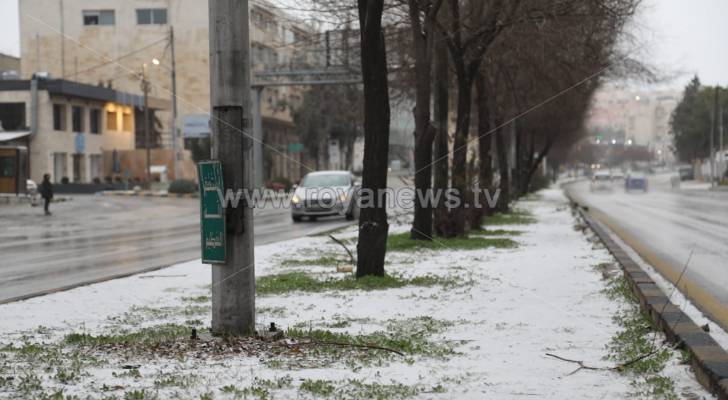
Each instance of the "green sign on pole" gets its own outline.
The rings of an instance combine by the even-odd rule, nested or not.
[[[223,204],[219,194],[224,193],[222,167],[220,161],[203,161],[198,163],[198,171],[200,190],[201,245],[202,253],[202,263],[215,264],[225,263],[226,259],[225,232],[225,216]]]
[[[299,153],[303,151],[304,149],[304,145],[301,143],[290,143],[292,144],[288,144],[288,152],[291,153]]]

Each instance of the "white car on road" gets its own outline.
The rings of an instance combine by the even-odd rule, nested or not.
[[[612,177],[610,171],[596,171],[592,178],[590,189],[592,192],[599,191],[612,191]]]
[[[348,221],[358,218],[359,211],[356,199],[357,193],[360,186],[353,174],[347,171],[321,171],[307,174],[302,180],[300,185],[296,188],[291,199],[291,210],[293,222],[300,222],[304,216],[313,221],[319,217],[340,215],[345,216]]]

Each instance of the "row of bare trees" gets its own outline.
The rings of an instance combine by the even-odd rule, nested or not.
[[[449,189],[459,197],[459,206],[451,209],[423,203],[427,196],[415,196],[415,210],[411,233],[412,240],[431,240],[437,235],[449,237],[466,235],[470,229],[479,227],[493,210],[472,207],[473,191],[500,189],[498,211],[507,211],[511,200],[529,192],[544,160],[550,154],[561,154],[581,138],[581,126],[592,95],[607,74],[625,70],[630,59],[619,50],[625,26],[638,7],[640,0],[358,0],[362,72],[364,83],[364,123],[365,141],[363,189],[375,195],[387,185],[387,158],[390,114],[389,99],[395,90],[409,91],[414,99],[415,188],[418,193]],[[385,203],[361,209],[357,276],[383,275],[388,227]],[[327,1],[329,7],[337,4],[345,10],[345,2]]]

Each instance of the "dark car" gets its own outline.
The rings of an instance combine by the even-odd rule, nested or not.
[[[633,173],[628,175],[625,181],[625,190],[629,192],[629,191],[634,190],[640,190],[647,193],[648,187],[648,181],[646,177],[642,174],[637,173]]]
[[[694,180],[694,168],[691,166],[682,166],[678,168],[679,177],[680,175],[680,181],[693,180]]]

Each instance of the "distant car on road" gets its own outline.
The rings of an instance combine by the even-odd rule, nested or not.
[[[590,189],[592,192],[601,191],[612,191],[612,177],[610,171],[597,171],[593,174]]]
[[[692,180],[694,180],[694,168],[691,166],[682,166],[678,168],[678,172],[681,181]]]
[[[359,211],[356,199],[359,185],[354,175],[347,171],[320,171],[307,174],[302,180],[300,185],[296,188],[291,199],[291,210],[293,222],[300,222],[304,216],[313,221],[320,217],[340,215],[345,216],[347,220],[352,220],[358,217]]]
[[[640,173],[630,173],[627,177],[625,181],[625,190],[628,192],[632,190],[640,190],[647,193],[648,187],[648,181],[645,175]]]
[[[622,171],[611,172],[612,179],[613,181],[626,179]]]

